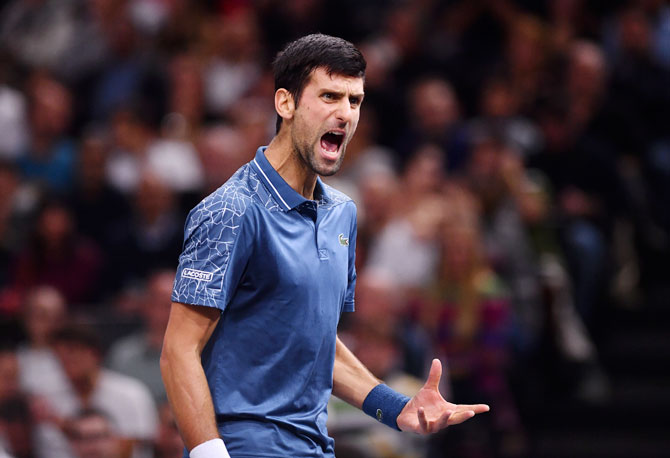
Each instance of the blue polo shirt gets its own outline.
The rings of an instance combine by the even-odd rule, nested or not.
[[[317,179],[314,201],[305,199],[288,185],[267,161],[262,146],[252,161],[242,167],[221,187],[202,201],[190,213],[185,224],[185,238],[172,296],[172,301],[218,308],[222,315],[202,355],[202,361],[212,395],[220,433],[232,457],[316,457],[333,456],[333,442],[326,431],[327,403],[331,394],[337,325],[342,311],[354,311],[356,209],[352,200]]]

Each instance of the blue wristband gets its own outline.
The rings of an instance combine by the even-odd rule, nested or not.
[[[397,417],[410,399],[410,398],[395,391],[384,384],[380,384],[373,388],[365,399],[362,406],[362,410],[368,415],[376,419],[380,422],[390,427],[400,431],[397,425]]]

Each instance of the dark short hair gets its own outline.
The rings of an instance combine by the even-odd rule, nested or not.
[[[303,90],[309,80],[311,73],[318,68],[324,68],[329,75],[333,74],[364,78],[366,66],[366,62],[361,52],[351,43],[341,38],[320,34],[312,34],[300,38],[290,43],[281,51],[277,55],[273,63],[275,86],[275,91],[281,88],[286,89],[292,96],[297,105]],[[278,116],[276,127],[278,133],[282,122],[282,118]]]
[[[83,346],[102,354],[103,348],[101,339],[93,328],[85,324],[77,323],[71,323],[64,326],[55,332],[52,337],[52,341],[55,343],[74,344]]]

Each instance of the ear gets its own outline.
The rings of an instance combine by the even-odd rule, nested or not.
[[[283,88],[279,88],[275,93],[275,109],[278,115],[285,120],[292,119],[295,111],[295,105],[293,97],[289,91]]]

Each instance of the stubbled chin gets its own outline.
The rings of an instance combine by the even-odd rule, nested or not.
[[[318,167],[314,170],[320,175],[325,176],[330,176],[336,173],[340,168],[340,158],[341,152],[339,151],[333,154],[330,154],[321,150],[319,152],[317,164],[313,164]]]

